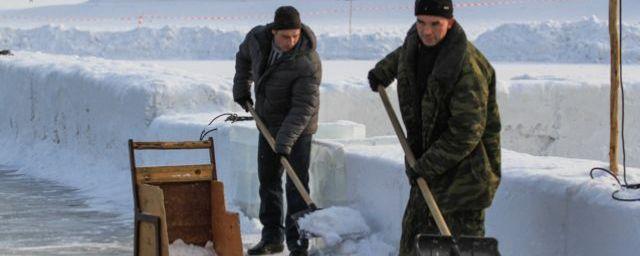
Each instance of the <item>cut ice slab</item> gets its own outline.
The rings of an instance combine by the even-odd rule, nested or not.
[[[356,239],[367,236],[370,232],[370,229],[360,212],[348,207],[331,207],[313,212],[298,219],[298,225],[301,232],[313,236],[322,238],[327,246],[335,246],[345,239]]]

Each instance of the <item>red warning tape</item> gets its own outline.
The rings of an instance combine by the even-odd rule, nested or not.
[[[156,15],[145,15],[118,17],[53,17],[31,16],[22,16],[0,15],[0,20],[33,21],[52,23],[75,22],[112,22],[116,21],[130,23],[135,21],[139,25],[145,22],[164,21],[223,21],[246,20],[267,20],[272,17],[272,13],[256,13],[254,14],[232,16],[178,16]],[[583,0],[494,0],[492,1],[485,1],[458,3],[454,4],[454,8],[463,8],[486,7],[504,5],[535,3],[563,2],[578,1],[585,1]],[[414,5],[399,5],[395,6],[392,5],[388,6],[354,6],[351,11],[356,12],[377,12],[400,11],[413,10]],[[346,13],[351,12],[349,8],[329,8],[319,10],[302,12],[302,16],[317,16],[340,13]]]

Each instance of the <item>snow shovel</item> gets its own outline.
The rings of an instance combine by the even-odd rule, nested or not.
[[[290,179],[294,182],[295,187],[300,194],[307,205],[308,209],[296,213],[291,216],[303,237],[309,238],[320,237],[327,240],[326,234],[318,233],[315,231],[300,230],[299,221],[302,218],[313,212],[324,210],[323,208],[318,208],[309,195],[287,158],[281,156],[280,161]],[[248,102],[244,105],[251,114],[256,122],[258,128],[269,144],[271,149],[275,151],[275,141],[266,126],[258,116],[251,104]],[[364,237],[364,231],[359,230],[351,233],[336,234],[340,237],[339,238],[333,237],[332,242],[327,244],[337,244],[341,241],[352,239],[356,239]],[[342,216],[329,217],[324,228],[333,229],[336,227],[332,225],[339,225],[345,216],[351,215],[356,213],[361,218],[360,214],[354,210],[349,210],[351,211],[343,212]],[[330,207],[324,211],[325,214],[333,212],[340,209]],[[340,220],[332,218],[340,218]]]
[[[307,205],[309,210],[304,210],[296,213],[292,215],[292,219],[297,222],[298,219],[305,215],[320,209],[316,205],[311,199],[309,194],[306,190],[290,163],[286,157],[280,157],[280,162],[284,168],[288,176],[293,182],[297,190]],[[258,116],[255,110],[249,102],[245,102],[245,106],[252,116],[253,117],[260,132],[266,139],[271,149],[275,151],[275,140],[268,130],[266,126]]]
[[[417,183],[440,232],[442,235],[433,235],[419,234],[416,238],[416,250],[418,255],[425,256],[495,256],[500,255],[497,249],[497,241],[493,238],[471,237],[453,237],[433,196],[425,179],[421,177],[417,179]],[[406,138],[396,115],[390,102],[384,86],[378,85],[378,91],[395,132],[405,153],[408,164],[412,169],[416,164],[416,159],[406,140]]]

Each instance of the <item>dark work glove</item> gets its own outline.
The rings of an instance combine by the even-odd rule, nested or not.
[[[0,55],[13,55],[10,50],[0,50]]]
[[[276,142],[276,144],[274,150],[274,151],[278,157],[283,156],[288,159],[291,149],[288,147],[283,145]],[[277,142],[277,139],[276,140]]]
[[[404,169],[408,179],[411,186],[416,186],[417,184],[417,179],[421,177],[418,173],[416,173],[412,168],[411,168]]]
[[[249,102],[252,106],[254,105],[253,101],[250,96],[245,97],[241,98],[235,100],[235,102],[239,104],[245,111],[245,112],[249,112],[249,110],[246,106],[246,102]]]
[[[390,82],[387,82],[383,81],[376,76],[373,71],[372,69],[368,74],[368,79],[370,87],[373,90],[371,91],[377,92],[378,90],[378,86],[381,85],[385,87],[385,88],[389,86]]]
[[[276,153],[278,159],[279,161],[281,157],[283,157],[288,160],[289,160],[289,156],[288,154],[280,153]]]

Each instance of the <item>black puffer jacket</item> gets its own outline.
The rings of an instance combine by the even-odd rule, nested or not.
[[[233,95],[236,100],[251,96],[250,89],[252,81],[255,85],[256,103],[255,107],[258,115],[276,137],[276,152],[289,154],[293,145],[301,134],[314,134],[317,129],[319,102],[319,86],[322,74],[320,58],[316,51],[316,38],[312,30],[307,26],[303,24],[300,42],[296,48],[286,53],[267,68],[267,61],[273,43],[272,24],[254,27],[246,36],[236,55],[236,73],[234,79]]]

